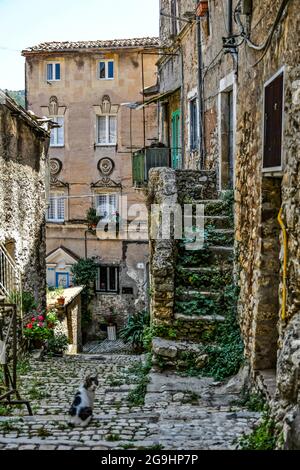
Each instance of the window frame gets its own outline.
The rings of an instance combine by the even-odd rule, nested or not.
[[[104,59],[98,61],[98,73],[97,71],[98,79],[101,80],[114,80],[115,78],[115,60],[113,59]],[[104,63],[105,65],[105,77],[101,77],[100,75],[101,71],[100,66],[101,68],[101,63]],[[113,63],[113,77],[109,77],[109,63]]]
[[[96,282],[96,292],[100,294],[118,295],[120,291],[120,280],[119,276],[120,272],[119,266],[107,265],[98,265],[97,277]],[[115,277],[116,289],[111,291],[110,286],[110,272],[111,268],[115,270]],[[100,270],[102,269],[106,269],[106,285],[105,289],[101,289],[101,285]]]
[[[57,82],[61,81],[61,76],[62,76],[61,71],[61,62],[55,61],[51,61],[53,62],[47,62],[46,65],[46,81],[49,82]],[[51,65],[52,67],[52,79],[49,79],[48,76],[48,66]],[[60,72],[59,76],[60,78],[57,78],[56,71],[56,65],[59,65],[60,67]]]
[[[59,118],[63,119],[63,126],[61,126],[63,130],[63,143],[61,144],[58,143],[58,134],[59,128],[54,128],[51,130],[51,134],[53,132],[56,137],[55,143],[53,144],[51,144],[51,137],[50,140],[50,148],[61,148],[65,146],[65,117],[61,115],[56,115],[58,116],[49,116],[50,119],[58,124],[57,119]]]
[[[117,145],[118,137],[118,123],[117,114],[105,114],[101,115],[97,115],[96,118],[96,146],[109,146],[114,147]],[[116,131],[115,142],[111,143],[109,141],[109,120],[111,117],[115,118],[116,122]],[[106,141],[104,142],[100,142],[99,127],[99,119],[101,118],[105,118],[106,120],[106,133],[105,137]]]
[[[101,205],[99,204],[98,203],[98,198],[102,196],[102,197],[105,196],[107,200],[106,201],[106,205],[108,208],[110,204],[109,201],[110,196],[115,196],[115,210],[117,213],[118,209],[118,197],[119,193],[117,192],[105,192],[101,193],[96,193],[95,196],[95,205],[98,216],[99,214],[100,216],[98,208]],[[101,219],[103,223],[104,222],[109,222],[109,215],[108,213],[107,219]]]
[[[268,80],[264,83],[263,94],[263,105],[262,128],[262,173],[267,174],[267,173],[282,172],[284,168],[285,164],[284,153],[284,143],[285,121],[285,87],[286,73],[285,66],[283,66]],[[265,144],[265,138],[266,126],[265,122],[266,102],[266,88],[277,78],[282,74],[283,76],[283,83],[282,88],[283,86],[282,103],[282,130],[281,153],[281,165],[274,167],[264,167],[264,160],[265,152],[264,154]]]
[[[66,220],[66,215],[65,198],[65,194],[60,192],[52,192],[50,194],[46,216],[46,219],[47,223],[64,223]],[[63,201],[63,219],[59,219],[58,216],[59,212],[58,207],[58,201],[62,199]],[[49,213],[51,201],[55,201],[54,208],[54,218],[49,218]]]

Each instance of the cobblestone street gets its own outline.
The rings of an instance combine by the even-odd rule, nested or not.
[[[157,374],[151,372],[144,406],[130,406],[127,400],[128,393],[134,389],[139,382],[135,370],[141,360],[140,356],[102,354],[104,355],[84,355],[62,358],[48,358],[43,361],[30,361],[30,368],[20,378],[22,396],[29,399],[33,407],[34,417],[25,416],[25,407],[13,411],[14,415],[8,417],[0,416],[0,449],[39,450],[57,450],[154,449],[195,450],[222,449],[236,449],[235,441],[244,433],[249,432],[259,417],[259,413],[253,413],[232,404],[238,398],[228,390],[223,394],[223,388],[214,383],[212,379],[199,379]],[[96,394],[93,422],[85,429],[79,428],[70,429],[67,424],[67,412],[75,392],[85,375],[97,371],[100,382]]]

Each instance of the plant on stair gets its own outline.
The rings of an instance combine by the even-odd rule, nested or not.
[[[134,314],[134,315],[130,316],[128,320],[126,325],[121,329],[119,334],[122,339],[127,343],[131,344],[136,351],[140,352],[144,350],[144,336],[145,330],[150,324],[150,314],[146,311],[142,311],[144,312]]]
[[[271,417],[269,411],[266,411],[261,419],[259,424],[250,435],[244,436],[239,440],[238,445],[238,449],[243,450],[275,450],[276,446],[276,432],[275,421]]]

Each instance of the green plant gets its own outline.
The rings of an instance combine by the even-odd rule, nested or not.
[[[68,345],[69,343],[68,338],[65,334],[61,333],[55,333],[53,336],[48,339],[48,344],[47,346],[48,354],[53,355],[62,355],[68,349]]]
[[[89,306],[94,294],[94,290],[93,287],[96,281],[98,270],[98,266],[93,257],[88,259],[80,259],[72,268],[73,277],[73,281],[75,286],[85,286],[81,294],[82,302],[82,314],[81,323],[83,334],[89,326],[92,320],[92,314],[91,310]]]
[[[265,412],[258,426],[250,435],[245,435],[239,440],[238,444],[238,448],[242,450],[275,450],[276,446],[275,424],[274,420],[270,417],[269,412]]]
[[[37,430],[37,436],[42,438],[43,439],[52,435],[53,434],[46,429],[42,427]]]
[[[245,390],[242,395],[241,398],[234,403],[240,406],[245,407],[250,411],[257,412],[262,412],[267,410],[267,404],[266,400],[262,394],[260,393],[254,392],[250,392],[250,390]]]
[[[148,328],[150,324],[150,317],[149,312],[145,311],[139,314],[135,314],[129,318],[127,324],[122,328],[120,332],[120,336],[126,343],[130,343],[136,350],[143,350],[144,344],[144,335],[146,328]]]
[[[106,440],[111,442],[120,441],[120,435],[116,434],[110,434],[106,436]]]
[[[96,227],[100,219],[100,217],[97,213],[97,211],[95,208],[91,207],[92,208],[89,208],[86,214],[86,218],[89,226],[92,228]]]
[[[56,287],[48,287],[47,290],[47,294],[48,298],[53,299],[55,299],[61,296],[64,292],[64,288],[62,287],[54,288]]]
[[[135,406],[140,406],[144,405],[145,401],[145,397],[147,390],[147,386],[149,382],[148,375],[152,366],[151,354],[148,354],[147,360],[144,364],[140,363],[129,370],[129,371],[138,377],[138,383],[136,387],[129,393],[127,399],[130,405]]]
[[[26,291],[22,291],[21,293],[17,291],[13,291],[9,296],[8,299],[9,303],[15,304],[19,305],[22,304],[22,310],[23,314],[27,314],[32,310],[36,309],[37,305],[34,297],[31,293]]]
[[[93,258],[86,259],[80,259],[77,263],[72,266],[73,281],[76,286],[82,286],[82,285],[87,287],[94,283],[96,280],[98,270],[98,266]]]

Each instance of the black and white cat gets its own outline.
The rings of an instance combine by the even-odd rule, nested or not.
[[[75,395],[75,397],[69,412],[70,417],[68,422],[69,426],[81,426],[85,427],[89,424],[92,418],[93,414],[93,409],[96,389],[99,384],[97,377],[92,377],[88,376],[85,380],[84,384],[80,386],[79,390]]]

